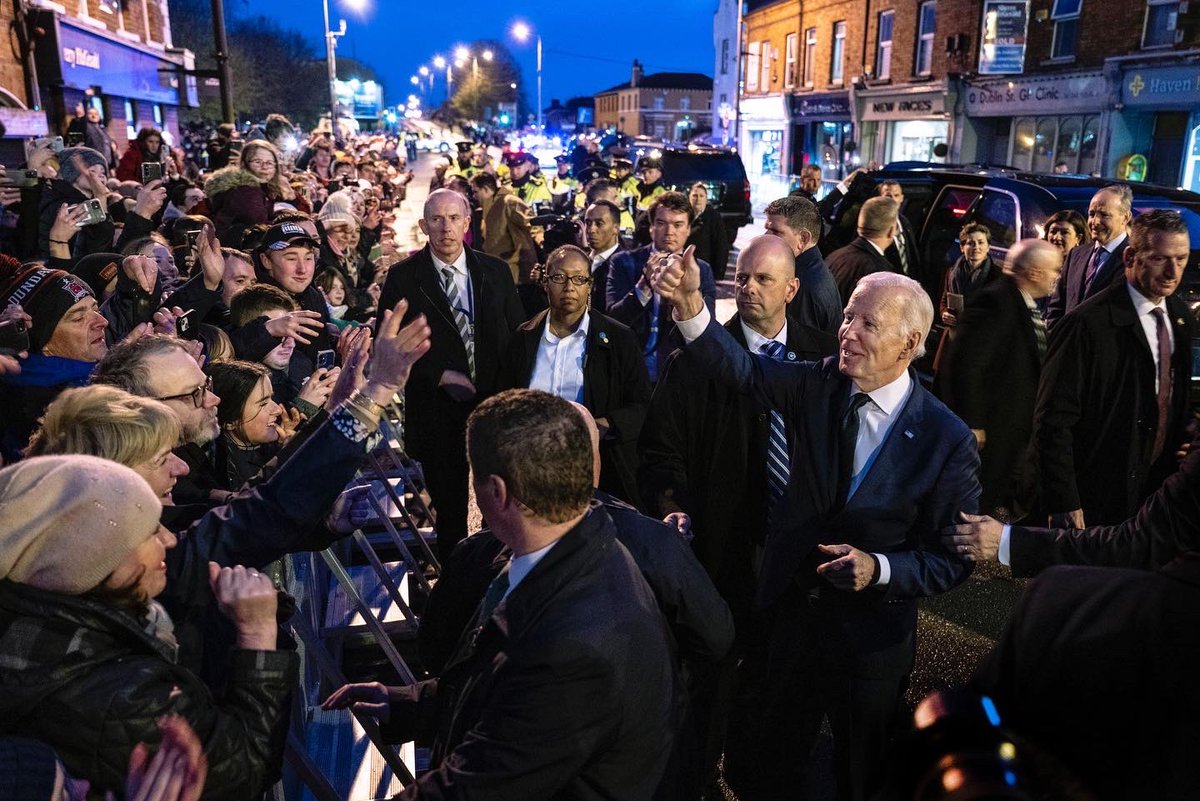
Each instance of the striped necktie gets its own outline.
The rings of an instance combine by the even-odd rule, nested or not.
[[[441,267],[440,271],[442,279],[442,286],[466,351],[470,378],[475,380],[475,351],[473,337],[473,326],[462,303],[454,278],[454,270],[449,267]]]
[[[1041,310],[1034,306],[1029,308],[1030,315],[1035,335],[1036,342],[1039,361],[1044,361],[1047,348],[1047,334],[1046,327]]]
[[[897,230],[894,242],[897,249],[901,270],[903,274],[908,275],[910,270],[904,235],[899,222],[897,222]]]
[[[784,494],[788,484],[790,472],[790,452],[785,421],[779,411],[771,411],[767,455],[767,475],[770,505],[773,506]],[[786,348],[784,344],[776,341],[771,341],[760,345],[760,352],[769,357],[778,360],[783,360]]]
[[[1102,269],[1107,257],[1107,250],[1102,246],[1097,243],[1094,247],[1085,276],[1083,299],[1090,297],[1093,291],[1093,284]]]

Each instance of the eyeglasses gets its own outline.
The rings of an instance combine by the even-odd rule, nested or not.
[[[274,166],[275,164],[274,160],[268,159],[252,159],[247,162],[249,166],[259,167]]]
[[[594,279],[590,276],[568,276],[558,272],[557,274],[547,275],[546,280],[550,282],[561,286],[566,284],[568,281],[574,286],[581,287],[592,283]]]
[[[189,400],[195,408],[202,408],[208,393],[212,390],[213,384],[212,378],[209,377],[204,384],[191,391],[185,393],[174,395],[157,397],[156,400],[162,401],[179,400],[177,401]]]

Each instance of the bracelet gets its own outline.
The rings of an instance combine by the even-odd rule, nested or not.
[[[384,418],[386,410],[385,406],[364,395],[360,391],[356,390],[347,398],[347,401],[366,413],[371,414],[380,418]]]

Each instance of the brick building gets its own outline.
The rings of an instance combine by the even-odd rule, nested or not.
[[[0,142],[0,163],[17,164],[23,160],[21,138],[61,134],[79,105],[94,106],[101,112],[112,137],[122,149],[141,127],[154,126],[178,136],[178,107],[197,104],[194,82],[181,77],[175,70],[193,67],[192,53],[172,47],[168,0],[22,0],[0,4],[0,22],[8,31],[40,30],[34,39],[32,65],[20,57],[20,47],[0,48],[0,119],[7,129]],[[24,9],[27,20],[25,27],[13,18],[17,7]],[[29,82],[35,73],[38,98]]]
[[[713,88],[713,80],[703,74],[666,72],[645,75],[639,61],[634,59],[630,81],[595,94],[595,124],[597,129],[610,128],[633,135],[643,135],[666,140],[684,141],[692,136],[710,129]]]
[[[989,162],[1049,173],[1057,165],[1072,172],[1127,176],[1132,156],[1148,159],[1144,179],[1200,189],[1200,0],[1135,0],[1123,4],[1093,0],[915,0],[749,0],[741,26],[741,87],[737,109],[738,141],[755,184],[771,191],[788,184],[804,164],[819,163],[830,181],[867,162],[924,161]]]

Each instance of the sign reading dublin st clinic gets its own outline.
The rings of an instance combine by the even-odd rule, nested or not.
[[[1028,2],[1013,2],[1009,0],[986,0],[984,12],[978,73],[983,74],[1023,74],[1028,21]]]
[[[1017,78],[1013,80],[973,83],[967,87],[965,93],[967,114],[972,117],[1021,115],[1026,114],[1055,114],[1096,112],[1102,108],[1108,92],[1107,82],[1101,72],[1075,74],[1054,78]]]

